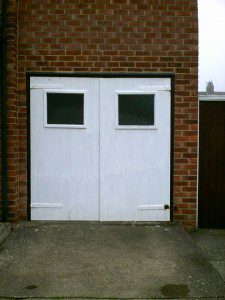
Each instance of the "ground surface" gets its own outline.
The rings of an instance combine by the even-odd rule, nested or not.
[[[199,246],[207,259],[213,266],[221,277],[225,282],[225,230],[209,230],[205,229],[205,230],[201,229],[203,230],[197,230],[196,232],[192,232],[191,235],[192,237]]]
[[[0,246],[2,242],[4,242],[5,239],[10,235],[11,231],[11,227],[9,223],[1,223],[0,221]]]
[[[4,299],[10,297],[25,298],[30,299],[34,297],[42,299],[55,297],[68,299],[73,297],[82,298],[101,298],[166,299],[224,299],[225,293],[225,285],[223,280],[188,234],[180,227],[176,225],[164,226],[107,225],[96,223],[64,223],[28,222],[19,225],[0,248],[0,296]]]

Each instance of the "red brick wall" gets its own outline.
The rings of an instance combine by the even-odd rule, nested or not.
[[[19,153],[19,147],[18,118],[18,90],[17,85],[18,69],[17,46],[17,0],[9,0],[8,3],[7,31],[7,132],[8,136],[7,151],[7,183],[8,181],[7,188],[8,188],[7,192],[8,208],[9,208],[8,213],[9,220],[14,221],[18,220],[19,198],[19,188],[18,184],[19,178],[19,165],[18,161]],[[2,6],[2,0],[0,4]],[[2,198],[2,192],[1,195]]]
[[[174,219],[180,221],[186,228],[195,227],[196,220],[197,130],[198,100],[197,87],[198,36],[197,31],[197,0],[112,0],[108,1],[98,0],[63,0],[59,1],[51,0],[19,0],[18,9],[18,77],[19,113],[19,181],[20,190],[19,203],[19,219],[26,219],[26,86],[25,77],[26,71],[62,71],[69,72],[82,71],[105,72],[109,71],[118,72],[175,72],[175,122],[174,203],[179,207],[174,213]]]

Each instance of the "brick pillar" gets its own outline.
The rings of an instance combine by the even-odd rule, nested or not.
[[[18,154],[19,150],[18,141],[18,104],[17,81],[17,72],[18,74],[17,58],[17,0],[10,0],[8,10],[8,42],[7,49],[8,53],[7,62],[7,83],[8,87],[7,92],[7,113],[8,135],[8,199],[9,219],[12,221],[18,221],[18,212],[19,190],[18,184],[19,182],[19,171]]]
[[[7,32],[7,194],[8,216],[8,220],[15,223],[18,219],[18,202],[19,198],[18,187],[19,170],[18,157],[18,108],[17,83],[17,0],[9,0],[8,3],[8,9]],[[1,195],[2,198],[2,192]]]

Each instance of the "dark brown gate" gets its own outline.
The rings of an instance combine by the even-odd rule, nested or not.
[[[199,227],[204,228],[225,228],[225,101],[200,101],[200,125],[199,160],[199,205],[198,209],[199,213]]]

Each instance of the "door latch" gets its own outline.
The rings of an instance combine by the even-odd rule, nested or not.
[[[164,209],[169,209],[170,208],[169,204],[164,204]]]

